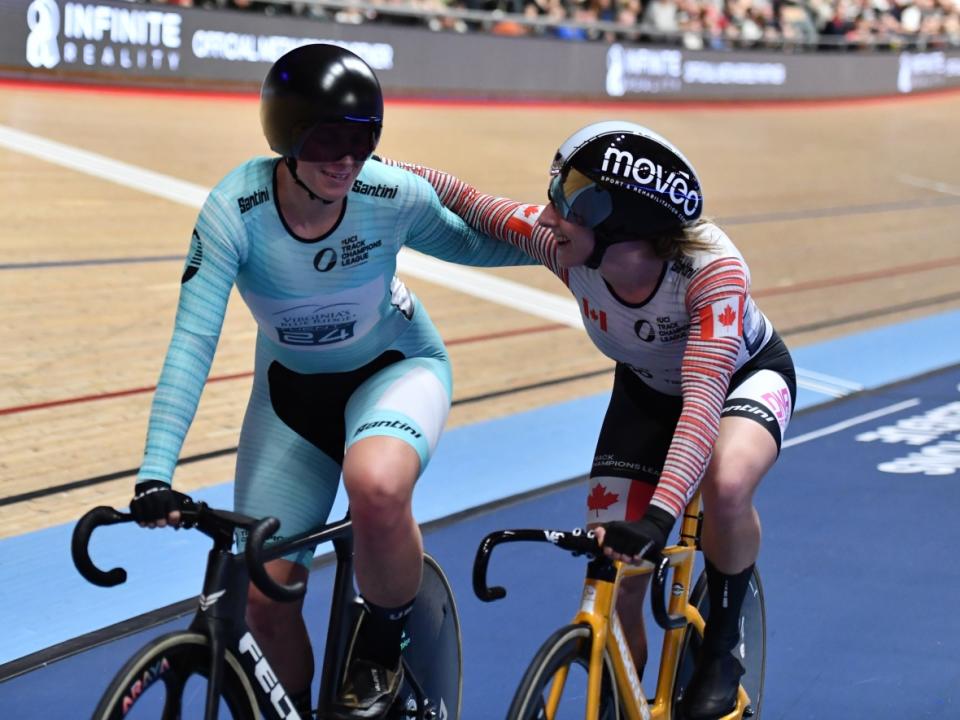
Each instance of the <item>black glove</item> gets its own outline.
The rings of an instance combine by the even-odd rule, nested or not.
[[[669,513],[656,506],[650,506],[643,517],[636,521],[617,521],[604,524],[605,532],[603,545],[622,555],[635,556],[639,555],[648,560],[656,559],[666,545],[676,519]]]
[[[135,495],[130,504],[131,515],[137,523],[155,523],[160,520],[166,521],[168,514],[181,509],[180,493],[174,492],[168,483],[157,480],[146,480],[135,485]]]

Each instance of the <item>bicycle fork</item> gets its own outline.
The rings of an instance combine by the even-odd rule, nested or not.
[[[235,568],[228,567],[232,555],[221,548],[214,547],[210,552],[197,614],[191,624],[191,629],[203,634],[208,638],[210,651],[208,677],[206,692],[204,717],[208,720],[217,720],[222,687],[226,645],[226,639],[229,635],[229,618],[234,617],[247,589],[247,579],[243,573],[237,573]]]

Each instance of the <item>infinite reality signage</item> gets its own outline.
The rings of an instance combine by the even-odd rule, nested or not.
[[[292,48],[314,42],[331,42],[345,46],[361,55],[375,70],[390,70],[394,63],[394,49],[389,43],[372,43],[279,34],[259,34],[222,28],[224,16],[215,12],[195,13],[187,16],[179,10],[150,5],[120,5],[91,2],[59,2],[55,0],[32,0],[26,8],[25,27],[27,31],[24,58],[30,67],[41,69],[68,68],[175,75],[195,61],[211,60],[269,64]],[[252,17],[241,17],[248,24]]]
[[[530,38],[521,40],[480,33],[461,35],[386,24],[344,25],[288,16],[271,18],[256,12],[183,8],[172,5],[131,3],[118,0],[0,0],[0,69],[68,78],[72,76],[99,77],[107,81],[161,80],[183,84],[252,86],[260,82],[268,66],[289,49],[315,41],[341,44],[364,58],[378,73],[386,89],[445,96],[574,97],[721,99],[839,98],[909,93],[960,86],[960,53],[944,51],[888,53],[782,53],[775,50],[708,51]]]

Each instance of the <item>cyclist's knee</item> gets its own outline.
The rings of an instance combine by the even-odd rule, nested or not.
[[[410,504],[414,485],[419,467],[419,460],[412,448],[407,447],[413,458],[409,458],[405,452],[393,453],[394,457],[368,452],[369,448],[351,453],[345,459],[343,472],[345,488],[349,497],[351,514],[356,530],[363,532],[365,528],[376,527],[382,532],[401,525],[407,520],[411,512]]]
[[[707,512],[715,518],[736,517],[751,511],[754,494],[763,477],[775,461],[777,456],[776,444],[766,430],[752,422],[746,422],[739,418],[731,418],[739,422],[723,427],[702,484],[704,504]]]
[[[705,486],[704,491],[704,503],[705,513],[717,520],[728,518],[738,517],[749,511],[752,507],[753,487],[746,487],[735,478],[729,482],[720,477],[712,486],[709,492]]]
[[[737,517],[750,512],[753,504],[753,496],[766,468],[764,463],[755,463],[746,458],[734,458],[721,456],[715,458],[704,478],[702,485],[705,511],[716,519],[727,517]]]
[[[348,491],[351,514],[356,529],[362,532],[365,528],[376,527],[387,530],[401,524],[410,512],[409,508],[411,497],[410,488],[390,473],[388,468],[383,468],[353,476],[348,485]]]

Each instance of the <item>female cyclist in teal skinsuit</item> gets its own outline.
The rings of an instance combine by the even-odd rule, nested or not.
[[[485,267],[535,262],[513,246],[483,237],[442,206],[429,183],[402,170],[366,161],[380,140],[383,112],[381,89],[371,69],[357,56],[335,45],[314,44],[297,48],[279,59],[268,73],[261,91],[261,120],[269,146],[281,156],[252,159],[233,170],[210,193],[197,219],[183,277],[175,327],[152,406],[145,453],[130,509],[142,525],[159,526],[178,523],[176,495],[170,490],[173,471],[211,365],[231,290],[234,284],[258,323],[254,383],[239,442],[235,489],[236,511],[256,517],[277,516],[284,535],[296,535],[326,520],[342,473],[354,527],[357,582],[367,608],[336,708],[336,718],[376,718],[389,706],[401,683],[400,642],[404,622],[420,584],[422,540],[411,510],[412,489],[436,446],[451,403],[451,370],[444,344],[424,308],[396,276],[397,254],[404,245],[445,260]],[[274,603],[251,586],[248,622],[301,711],[309,713],[313,659],[299,603]],[[268,571],[284,584],[307,579],[310,556],[305,554],[268,563]]]

